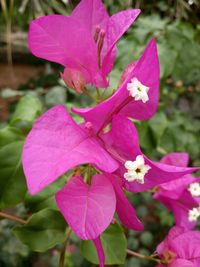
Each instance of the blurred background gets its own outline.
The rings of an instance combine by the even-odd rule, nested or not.
[[[187,151],[190,155],[190,165],[200,166],[200,16],[200,0],[105,0],[104,2],[110,14],[129,8],[140,8],[143,12],[134,24],[118,43],[118,56],[113,70],[110,76],[110,90],[116,89],[118,84],[121,73],[127,64],[139,57],[150,38],[156,37],[158,45],[161,70],[160,105],[157,113],[149,122],[137,122],[141,146],[144,152],[153,159],[158,159],[166,153],[174,151]],[[59,0],[0,0],[0,130],[8,126],[15,130],[21,129],[25,134],[29,131],[34,120],[47,109],[57,104],[66,104],[67,108],[78,105],[84,107],[89,106],[92,101],[85,96],[78,96],[66,87],[60,79],[59,74],[63,69],[59,66],[36,58],[29,53],[27,45],[27,32],[30,21],[39,16],[55,13],[68,15],[79,1]],[[173,217],[164,207],[152,200],[151,192],[138,195],[129,195],[130,199],[137,208],[138,215],[145,223],[146,230],[142,233],[127,232],[129,248],[147,255],[154,252],[155,247],[162,239],[173,224]],[[31,252],[29,248],[16,239],[11,230],[16,223],[1,220],[0,225],[0,267],[10,267],[37,266],[41,267],[58,265],[58,251],[57,247],[43,254]],[[83,257],[80,252],[78,239],[73,235],[67,250],[67,258],[68,266],[92,266]],[[45,203],[41,197],[30,200],[27,196],[23,204],[18,204],[13,210],[15,214],[21,215],[29,213],[50,205],[53,192]],[[126,266],[132,267],[155,266],[150,263],[129,256],[126,261]],[[14,153],[21,152],[7,149],[2,158],[14,157]],[[24,180],[22,185],[18,196],[24,195],[25,189]],[[4,163],[0,155],[0,170]],[[11,203],[10,207],[19,202],[19,199]],[[0,140],[0,151],[4,147]],[[1,176],[6,174],[0,171]]]

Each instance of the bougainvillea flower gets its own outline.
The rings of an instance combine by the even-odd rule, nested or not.
[[[157,53],[157,49],[155,40],[151,40],[148,45],[140,59],[132,65],[131,72],[130,70],[126,71],[129,73],[127,77],[116,92],[108,99],[96,106],[92,108],[85,108],[81,109],[73,108],[72,111],[78,114],[83,117],[86,121],[90,121],[94,126],[95,131],[99,132],[111,121],[114,114],[120,114],[140,120],[145,120],[153,116],[156,111],[158,105],[159,93],[159,62]]]
[[[140,149],[139,144],[138,136],[136,128],[132,122],[127,118],[122,115],[114,115],[112,122],[112,126],[111,130],[107,133],[100,136],[104,141],[105,146],[108,151],[121,163],[119,168],[116,172],[123,180],[123,185],[128,191],[135,192],[141,192],[149,189],[168,181],[176,180],[184,175],[192,172],[197,170],[197,168],[178,167],[158,162],[155,162],[149,159],[144,155]]]
[[[169,182],[160,185],[157,189],[156,193],[154,194],[154,198],[160,201],[164,205],[171,211],[173,212],[175,219],[176,225],[184,227],[186,230],[194,228],[197,222],[197,220],[200,215],[200,178],[196,178],[191,175],[185,175],[179,179]],[[171,153],[162,158],[161,162],[177,166],[187,166],[189,157],[187,153]]]
[[[198,231],[187,231],[186,233],[182,227],[175,226],[169,231],[168,235],[163,242],[159,245],[158,246],[156,250],[162,260],[165,264],[161,265],[159,265],[159,267],[163,266],[172,267],[199,267],[200,265],[200,232]]]
[[[101,0],[82,0],[72,13],[71,16],[55,15],[43,16],[31,22],[28,37],[28,42],[29,48],[34,55],[38,57],[58,63],[64,66],[65,70],[62,76],[68,85],[79,91],[88,83],[96,85],[98,87],[107,87],[108,85],[106,78],[113,66],[116,54],[116,43],[137,17],[141,10],[135,9],[122,11],[109,17],[103,5]]]

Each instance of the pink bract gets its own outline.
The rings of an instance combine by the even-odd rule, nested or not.
[[[92,239],[96,239],[108,226],[111,222],[113,218],[116,206],[116,199],[112,184],[110,182],[104,175],[95,175],[92,180],[90,186],[84,183],[82,177],[75,177],[71,178],[67,185],[56,194],[56,201],[58,206],[69,225],[72,229],[80,238],[85,240]]]
[[[115,93],[109,98],[95,107],[82,109],[73,108],[72,111],[78,114],[83,117],[86,121],[90,121],[94,126],[95,131],[98,132],[104,128],[112,119],[113,115],[120,114],[140,120],[144,120],[148,119],[153,116],[157,109],[159,96],[159,78],[160,72],[159,67],[159,63],[156,44],[155,40],[151,40],[148,45],[140,59],[133,66],[126,79]],[[149,101],[145,103],[141,101],[135,101],[130,95],[127,89],[127,84],[135,77],[143,84],[150,88],[148,93]]]
[[[36,121],[32,129],[26,139],[23,150],[22,161],[24,171],[29,191],[31,194],[35,194],[57,179],[60,176],[70,169],[80,164],[86,163],[90,163],[105,172],[112,172],[118,168],[118,164],[100,144],[96,140],[87,130],[77,125],[66,111],[65,106],[56,106],[45,113]]]
[[[163,183],[169,181],[175,180],[181,177],[186,174],[190,173],[197,170],[197,168],[180,167],[169,165],[163,163],[155,162],[147,158],[142,152],[139,146],[139,143],[137,131],[133,123],[128,119],[122,115],[114,115],[112,122],[111,129],[108,133],[100,135],[106,145],[106,149],[112,153],[120,156],[118,161],[121,162],[119,169],[115,173],[120,176],[123,182],[123,186],[129,191],[134,192],[141,192],[150,189]],[[134,161],[138,155],[142,155],[144,157],[145,163],[151,167],[151,168],[145,176],[144,183],[145,184],[141,184],[135,181],[133,182],[129,182],[122,177],[126,171],[124,163],[129,160]]]
[[[100,267],[104,267],[105,259],[105,257],[103,247],[102,245],[100,236],[95,239],[93,241],[94,244],[98,255],[100,266]]]
[[[159,185],[157,192],[154,195],[154,199],[156,199],[174,213],[175,221],[177,226],[182,226],[184,229],[189,230],[194,228],[197,222],[191,222],[188,218],[189,210],[191,210],[198,207],[200,203],[200,197],[193,197],[188,190],[190,184],[200,181],[200,178],[196,178],[191,175],[185,175],[179,179]],[[188,166],[189,156],[187,153],[169,153],[161,159],[161,162],[172,165],[177,166]]]
[[[133,230],[142,231],[144,227],[138,218],[134,209],[127,199],[124,194],[119,180],[112,174],[102,174],[96,175],[92,178],[90,187],[84,183],[82,177],[75,177],[71,178],[67,185],[56,194],[56,199],[57,205],[61,211],[61,212],[71,228],[81,239],[92,239],[97,251],[100,263],[100,266],[104,266],[105,257],[101,242],[100,235],[111,222],[113,218],[115,209],[123,225]]]
[[[74,89],[78,90],[79,87],[89,83],[97,86],[98,87],[108,87],[108,82],[106,78],[113,66],[116,55],[116,43],[137,17],[141,11],[137,9],[122,11],[109,17],[101,1],[99,0],[82,0],[69,17],[61,15],[54,15],[44,16],[32,21],[29,29],[28,40],[29,48],[35,56],[61,64],[67,69],[62,76],[67,82],[68,86],[74,84]],[[78,76],[80,77],[81,84],[79,84],[77,89],[74,78]],[[85,84],[82,84],[83,80]]]
[[[200,261],[200,246],[199,248],[200,240],[200,232],[198,231],[189,231],[185,232],[183,228],[175,226],[169,231],[168,235],[162,243],[157,247],[157,251],[160,257],[164,259],[166,254],[171,254],[172,256],[171,261],[166,265],[169,267],[199,267]]]

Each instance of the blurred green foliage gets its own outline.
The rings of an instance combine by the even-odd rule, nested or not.
[[[144,152],[152,158],[158,160],[167,153],[173,151],[187,151],[190,155],[191,165],[200,165],[200,114],[199,110],[200,102],[200,25],[198,19],[198,1],[194,1],[190,6],[187,1],[117,1],[107,0],[106,4],[111,14],[121,9],[139,5],[145,12],[118,44],[118,55],[114,69],[110,76],[110,89],[106,90],[108,94],[117,88],[121,73],[127,64],[138,59],[151,37],[157,38],[161,68],[160,104],[157,114],[150,120],[146,122],[136,122],[139,133],[141,147]],[[60,247],[57,243],[62,242],[66,225],[58,212],[55,204],[54,193],[59,190],[70,176],[70,172],[37,195],[32,197],[27,194],[25,181],[21,165],[21,151],[24,139],[36,118],[45,110],[57,104],[65,104],[69,112],[71,106],[90,106],[91,100],[86,96],[76,96],[72,90],[66,90],[65,85],[57,78],[60,69],[56,69],[56,73],[42,74],[37,78],[22,86],[16,91],[11,88],[6,88],[0,92],[2,99],[8,99],[14,96],[18,99],[10,111],[9,121],[0,123],[0,209],[10,208],[16,213],[24,217],[28,214],[31,218],[26,226],[16,226],[14,222],[0,221],[0,266],[12,267],[33,266],[40,258],[39,254],[34,254],[30,251],[50,251],[41,258],[51,266],[58,266],[58,251]],[[156,246],[163,238],[173,223],[173,217],[162,205],[152,200],[151,192],[140,194],[127,194],[145,225],[144,233],[129,232],[125,231],[128,241],[128,248],[148,255],[154,252]],[[68,5],[64,10],[65,3],[61,1],[33,1],[16,1],[13,20],[14,24],[23,31],[27,29],[29,19],[43,13],[67,13],[72,7]],[[122,266],[125,258],[126,240],[121,228],[117,223],[109,227],[103,235],[103,242],[108,264],[117,264]],[[80,242],[76,236],[72,235],[66,255],[68,266],[92,266],[82,255],[92,262],[97,263],[96,255],[90,242]],[[155,266],[154,264],[128,256],[125,265],[131,267]],[[15,226],[14,231],[19,240],[11,234],[11,229]],[[40,3],[40,8],[33,6],[36,2]],[[0,15],[0,24],[3,25],[3,17]],[[77,115],[73,115],[76,120],[80,121]],[[21,16],[17,16],[20,8]],[[89,91],[94,94],[92,87]]]

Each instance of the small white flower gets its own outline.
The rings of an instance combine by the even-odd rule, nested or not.
[[[200,184],[196,182],[196,183],[189,184],[191,185],[189,187],[188,190],[191,194],[193,197],[200,197]]]
[[[194,222],[197,221],[198,217],[199,219],[200,213],[200,207],[196,208],[194,208],[190,210],[189,211],[188,215],[188,219],[190,222]]]
[[[144,103],[146,103],[149,99],[148,95],[149,87],[148,87],[144,85],[135,77],[132,80],[131,78],[131,82],[127,84],[127,89],[130,93],[131,96],[137,101],[141,100]]]
[[[151,168],[150,166],[146,165],[145,164],[144,159],[142,155],[138,155],[135,161],[126,161],[124,165],[127,170],[127,171],[124,175],[124,177],[127,181],[132,182],[132,181],[136,181],[142,184],[144,184],[144,178],[145,176]]]

